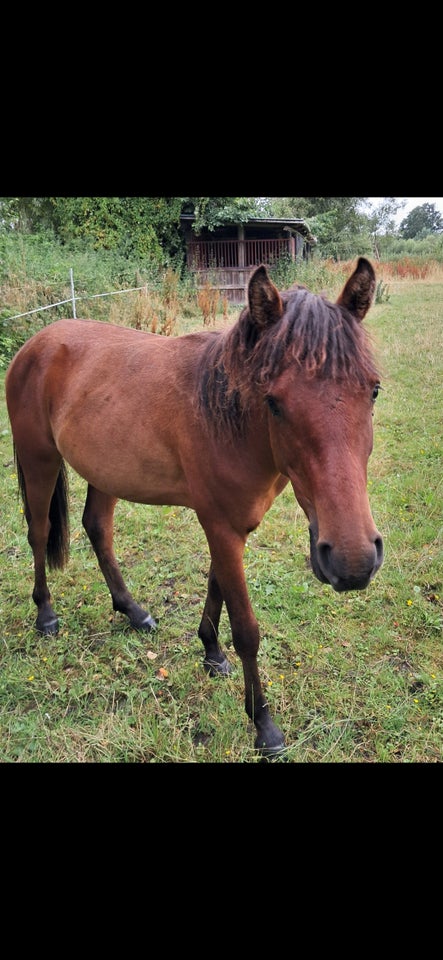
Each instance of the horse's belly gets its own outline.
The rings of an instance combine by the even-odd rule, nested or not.
[[[69,441],[62,436],[58,438],[57,447],[68,464],[90,484],[99,490],[117,498],[140,503],[192,506],[187,480],[176,455],[172,454],[164,445],[158,444],[149,446],[145,449],[135,449],[128,438],[127,444],[109,442],[106,446],[98,439],[91,443],[84,438],[73,442],[72,436]]]

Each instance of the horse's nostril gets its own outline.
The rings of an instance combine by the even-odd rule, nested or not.
[[[377,569],[380,567],[383,561],[384,552],[383,541],[382,537],[379,534],[374,541],[374,545],[376,550],[377,560],[377,564],[376,562]]]
[[[320,563],[322,568],[325,573],[330,570],[330,558],[332,549],[330,544],[324,541],[318,543],[317,547],[319,558]]]

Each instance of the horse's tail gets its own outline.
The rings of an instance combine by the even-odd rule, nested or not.
[[[69,545],[70,541],[68,503],[68,478],[66,464],[62,461],[51,500],[49,510],[50,529],[46,549],[48,565],[51,569],[63,568],[69,558]],[[19,490],[26,513],[29,509],[26,490],[25,476],[14,448],[14,454]]]

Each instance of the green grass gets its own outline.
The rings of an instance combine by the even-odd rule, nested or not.
[[[442,528],[442,470],[443,282],[390,281],[390,300],[372,307],[366,323],[373,333],[383,372],[383,387],[376,404],[374,420],[375,445],[369,466],[369,491],[374,520],[385,538],[385,564],[369,587],[360,593],[338,594],[315,580],[307,565],[308,543],[307,523],[291,492],[286,489],[248,541],[244,562],[251,595],[261,628],[259,667],[275,719],[286,736],[289,761],[313,763],[430,763],[443,761]],[[221,617],[221,641],[235,667],[232,677],[210,680],[204,671],[197,630],[205,597],[209,560],[205,537],[193,513],[181,508],[142,506],[119,502],[116,513],[116,550],[130,589],[158,621],[158,630],[146,637],[133,632],[123,616],[113,614],[109,595],[80,522],[86,485],[71,472],[71,558],[65,570],[50,576],[51,592],[62,624],[57,638],[39,637],[34,628],[36,610],[32,601],[33,569],[17,487],[1,373],[0,436],[2,507],[0,534],[0,762],[147,763],[218,763],[259,762],[253,747],[254,731],[244,712],[242,670],[232,646],[226,612]]]

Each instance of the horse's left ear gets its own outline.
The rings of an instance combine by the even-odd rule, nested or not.
[[[250,316],[252,320],[259,328],[263,329],[277,322],[283,314],[283,304],[278,291],[276,287],[269,277],[266,267],[261,264],[252,274],[249,281],[248,292],[248,303]]]
[[[366,258],[360,257],[355,270],[346,283],[340,295],[337,300],[337,304],[346,307],[352,315],[353,314],[357,321],[361,322],[368,311],[372,303],[375,291],[376,283],[376,278],[374,270],[371,264]]]

